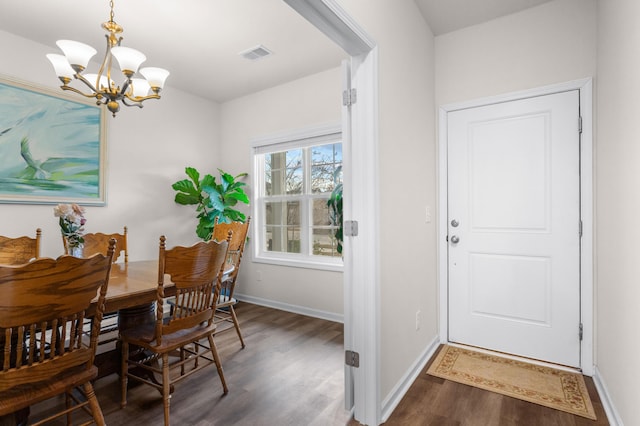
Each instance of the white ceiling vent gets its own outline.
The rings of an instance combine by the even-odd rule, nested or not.
[[[247,50],[240,52],[239,55],[246,59],[254,61],[261,59],[265,57],[273,54],[271,51],[262,45],[258,45]]]

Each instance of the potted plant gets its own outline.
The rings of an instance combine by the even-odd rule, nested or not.
[[[240,211],[234,208],[238,202],[249,204],[249,199],[243,188],[247,184],[237,180],[246,177],[248,173],[242,173],[234,176],[219,169],[220,177],[219,183],[211,174],[206,174],[200,180],[200,174],[194,167],[186,167],[185,171],[189,179],[184,179],[174,183],[171,187],[177,191],[175,202],[182,205],[196,205],[197,217],[199,221],[196,230],[197,236],[205,241],[210,241],[216,218],[218,222],[246,221],[246,215]]]
[[[343,237],[343,185],[340,178],[342,170],[342,166],[339,166],[334,173],[334,181],[336,184],[327,202],[327,206],[329,207],[329,212],[331,223],[337,227],[334,233],[334,236],[337,241],[337,252],[341,254],[342,253]]]

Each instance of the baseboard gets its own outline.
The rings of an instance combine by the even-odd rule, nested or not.
[[[343,323],[344,319],[343,315],[325,311],[313,309],[307,307],[285,303],[273,300],[260,298],[252,296],[236,293],[235,298],[240,301],[244,301],[249,303],[281,310],[330,321],[335,322]]]
[[[435,336],[422,353],[385,399],[382,404],[382,423],[386,422],[418,376],[432,357],[440,344],[439,336]]]
[[[622,420],[619,415],[613,403],[612,399],[610,395],[603,379],[596,365],[594,369],[594,373],[593,378],[596,388],[609,422],[611,426],[624,426]]]

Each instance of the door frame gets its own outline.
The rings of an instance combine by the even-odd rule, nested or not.
[[[438,278],[439,334],[441,343],[448,343],[448,268],[447,255],[448,251],[447,234],[448,230],[447,221],[448,189],[447,173],[448,113],[458,110],[483,106],[573,90],[580,90],[580,114],[582,118],[582,131],[580,139],[580,209],[582,221],[582,231],[580,262],[580,312],[583,329],[583,337],[580,348],[580,363],[583,374],[591,377],[595,371],[593,350],[594,334],[594,322],[593,247],[594,229],[593,214],[594,208],[593,185],[593,116],[592,77],[578,80],[463,102],[444,105],[439,108],[438,153],[438,213],[437,230]]]
[[[363,424],[376,425],[381,424],[380,378],[380,303],[379,238],[378,123],[378,46],[372,37],[334,0],[282,0],[290,6],[344,50],[350,57],[351,86],[357,89],[357,100],[350,108],[350,123],[343,123],[343,129],[350,129],[351,138],[343,157],[344,207],[344,219],[358,221],[358,237],[346,237],[343,246],[344,266],[344,348],[359,353],[359,367],[345,367],[345,406],[353,411],[354,418]],[[355,151],[359,155],[350,155]]]

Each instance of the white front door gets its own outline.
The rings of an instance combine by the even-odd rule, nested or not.
[[[448,112],[448,223],[449,341],[465,344],[580,368],[580,177],[579,90],[565,92]]]

